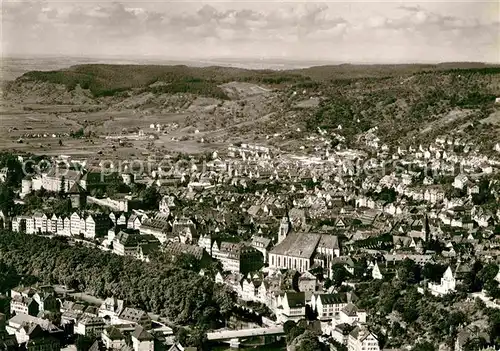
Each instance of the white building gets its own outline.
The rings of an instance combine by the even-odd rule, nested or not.
[[[456,176],[453,183],[452,182],[452,186],[458,189],[463,189],[467,183],[468,182],[468,178],[467,176],[463,174],[460,174]]]
[[[125,338],[121,331],[117,328],[113,326],[110,326],[103,331],[101,335],[101,339],[106,349],[111,350],[119,350],[126,346]]]
[[[76,235],[80,234],[81,226],[81,219],[77,212],[74,212],[69,219],[69,231],[70,235]]]
[[[375,334],[371,333],[364,325],[359,325],[354,328],[349,335],[348,340],[348,351],[380,351],[378,340]]]
[[[354,304],[350,303],[349,303],[340,311],[339,315],[339,319],[341,323],[344,323],[352,325],[367,323],[366,322],[367,315],[365,311],[357,308]]]
[[[443,276],[440,284],[431,283],[427,284],[430,291],[434,296],[441,296],[456,291],[456,280],[450,266],[448,267]]]
[[[278,320],[284,322],[289,320],[298,321],[301,319],[305,318],[305,293],[290,292],[286,292],[286,293],[278,295],[276,303],[277,307],[277,313],[276,313]]]
[[[373,265],[372,274],[372,278],[375,279],[382,280],[383,278],[383,276],[381,272],[377,262],[376,262],[374,266]]]
[[[319,294],[317,295],[313,295],[311,299],[311,307],[313,311],[317,312],[318,319],[322,320],[329,319],[338,318],[341,310],[348,304],[348,300],[347,295],[343,294]]]
[[[131,338],[134,351],[154,351],[154,339],[152,335],[148,332],[141,326],[139,324],[136,328],[131,335]]]

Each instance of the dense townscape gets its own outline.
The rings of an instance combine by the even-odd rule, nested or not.
[[[0,351],[500,351],[500,2],[493,0],[402,1],[92,0],[4,0],[0,6]]]
[[[381,142],[374,127],[366,132],[355,149],[341,142],[341,125],[330,133],[320,128],[306,137],[316,145],[306,154],[286,152],[278,148],[246,143],[232,144],[225,149],[198,155],[177,153],[151,155],[139,160],[104,161],[98,154],[91,160],[68,156],[41,156],[3,152],[0,159],[0,221],[3,231],[0,237],[0,330],[4,350],[15,350],[21,344],[29,350],[58,350],[73,345],[79,350],[188,350],[205,349],[224,344],[234,348],[266,344],[285,345],[291,350],[473,350],[500,347],[500,274],[498,262],[500,226],[500,144],[485,155],[472,143],[443,134],[428,144],[390,146]]]

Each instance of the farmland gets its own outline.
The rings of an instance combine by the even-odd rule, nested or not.
[[[351,66],[347,65],[316,67],[286,71],[252,70],[222,67],[110,65],[81,65],[57,71],[27,73],[5,86],[2,104],[2,126],[0,147],[49,154],[65,153],[83,155],[106,154],[117,158],[124,154],[145,155],[149,153],[174,151],[196,153],[217,150],[231,143],[249,141],[296,150],[301,146],[309,133],[315,133],[318,127],[331,132],[342,126],[342,135],[350,144],[375,125],[379,128],[382,141],[389,144],[405,143],[409,140],[420,141],[435,138],[437,134],[452,131],[473,139],[487,131],[490,136],[484,146],[489,149],[499,136],[495,114],[494,101],[500,90],[500,72],[497,66],[440,64],[434,65]],[[480,120],[491,123],[491,128],[475,131]]]

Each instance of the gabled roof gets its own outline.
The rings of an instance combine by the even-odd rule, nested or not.
[[[359,310],[358,309],[354,304],[350,303],[349,302],[342,310],[342,312],[346,314],[348,316],[356,316]]]
[[[377,339],[376,335],[370,332],[366,326],[364,325],[358,325],[351,331],[350,335],[359,341],[363,341],[364,340],[370,336],[375,337],[373,338]]]
[[[259,236],[254,236],[252,239],[252,245],[254,246],[267,248],[270,244],[272,239]]]
[[[140,341],[149,341],[154,340],[154,337],[141,326],[139,326],[141,325],[137,326],[133,332],[132,331],[131,337],[136,339]]]
[[[286,292],[285,295],[288,302],[288,306],[291,308],[297,308],[304,307],[305,305],[305,293],[303,292]]]
[[[193,255],[196,259],[201,260],[203,257],[204,249],[201,247],[195,245],[191,245],[185,244],[178,242],[168,242],[164,250],[168,253],[172,255],[179,255],[183,253],[185,253]]]
[[[89,351],[104,351],[105,349],[100,340],[95,340],[95,341],[90,348]]]
[[[148,316],[147,315],[143,310],[127,307],[120,314],[120,319],[128,320],[129,321],[138,323],[144,315]]]
[[[318,244],[318,247],[321,247],[329,249],[337,249],[339,248],[338,237],[336,236],[324,234],[322,234],[320,240]]]
[[[85,192],[85,190],[77,183],[79,182],[75,182],[70,188],[68,192],[68,194],[80,194]]]
[[[111,326],[106,329],[107,336],[112,340],[120,340],[124,339],[124,336],[119,329],[114,326]]]
[[[343,294],[319,294],[318,297],[323,305],[342,304],[348,303],[347,302],[347,295]]]
[[[271,253],[281,255],[304,258],[311,258],[321,238],[321,234],[309,233],[298,233],[293,231],[288,234],[284,240],[272,249]]]

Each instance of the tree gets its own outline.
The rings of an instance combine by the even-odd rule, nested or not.
[[[406,323],[411,323],[417,320],[419,315],[418,311],[416,308],[412,307],[408,307],[406,308],[405,308],[402,315],[403,319]]]
[[[202,329],[198,328],[194,328],[191,332],[189,336],[187,338],[185,345],[187,345],[191,347],[195,347],[198,350],[205,350],[207,347],[207,341],[208,341],[206,333]]]
[[[482,337],[478,337],[470,340],[466,343],[463,349],[465,351],[469,351],[484,350],[488,345],[487,341]]]
[[[0,183],[0,209],[4,214],[8,214],[13,210],[14,206],[14,199],[15,197],[13,189],[5,184],[6,183],[2,183],[1,185]]]
[[[185,328],[181,327],[177,330],[177,332],[175,337],[176,339],[176,341],[182,345],[186,345],[189,334],[187,330]]]
[[[183,269],[190,270],[195,272],[199,272],[201,267],[200,266],[200,262],[194,255],[187,253],[181,253],[176,257],[175,262],[176,266],[177,266]]]
[[[0,153],[0,168],[7,168],[7,173],[6,178],[4,183],[10,187],[16,188],[20,185],[21,181],[25,175],[22,164],[18,159],[16,155],[9,153]],[[26,171],[32,171],[32,167],[27,167]],[[28,165],[31,166],[31,164]]]
[[[419,282],[420,278],[420,269],[418,265],[412,260],[407,258],[402,263],[398,270],[398,276],[401,281],[407,284],[415,284]]]
[[[332,266],[332,277],[331,279],[333,284],[337,287],[341,286],[344,281],[349,277],[349,274],[343,265],[338,263],[333,265]]]
[[[201,276],[193,271],[183,269],[156,257],[149,262],[144,262],[128,257],[117,256],[108,252],[90,249],[82,245],[71,246],[66,241],[56,238],[52,239],[6,232],[0,235],[0,264],[5,264],[5,271],[22,272],[26,276],[34,275],[43,284],[71,284],[83,292],[89,293],[98,297],[115,296],[128,302],[132,305],[164,316],[179,324],[213,328],[221,326],[231,315],[235,300],[235,295],[208,277]]]
[[[217,285],[214,294],[214,299],[219,307],[219,312],[225,320],[229,319],[234,307],[237,300],[237,296],[235,292],[226,285]]]
[[[289,320],[284,323],[283,328],[285,335],[288,335],[295,326],[296,328],[296,323],[294,321],[290,320]]]
[[[434,351],[436,350],[432,343],[428,342],[429,341],[425,341],[417,344],[415,346],[412,350],[413,351]]]
[[[65,199],[61,199],[54,203],[52,208],[53,208],[54,213],[58,214],[59,215],[68,215],[71,211],[71,200],[68,198],[63,198]]]
[[[384,201],[387,203],[392,203],[396,200],[397,196],[396,192],[393,188],[389,188],[385,187],[381,190],[381,192],[376,195],[377,199]]]
[[[467,316],[461,311],[455,311],[451,312],[447,319],[449,326],[455,329],[462,324],[468,323],[467,322]]]
[[[65,178],[66,177],[62,176],[60,182],[59,196],[63,196],[65,193],[66,183]]]
[[[490,263],[486,265],[478,272],[477,277],[482,284],[486,284],[488,281],[492,281],[495,277],[499,271],[497,264],[493,263]]]
[[[153,185],[147,188],[143,191],[141,195],[142,195],[143,204],[146,209],[157,209],[159,205],[161,198],[157,187]]]
[[[434,264],[430,262],[427,262],[424,266],[422,270],[422,275],[424,278],[434,282],[439,282],[444,273],[446,269],[446,267],[442,265],[438,264]]]
[[[88,351],[95,341],[97,339],[94,337],[79,335],[78,335],[76,339],[75,346],[76,344],[77,351]]]
[[[318,351],[325,350],[326,346],[318,340],[318,338],[315,334],[310,331],[306,331],[300,338],[300,343],[299,341],[297,348],[296,346],[296,351]]]
[[[304,328],[298,325],[294,326],[289,332],[286,337],[287,344],[291,344],[295,338],[303,334],[305,330]]]

